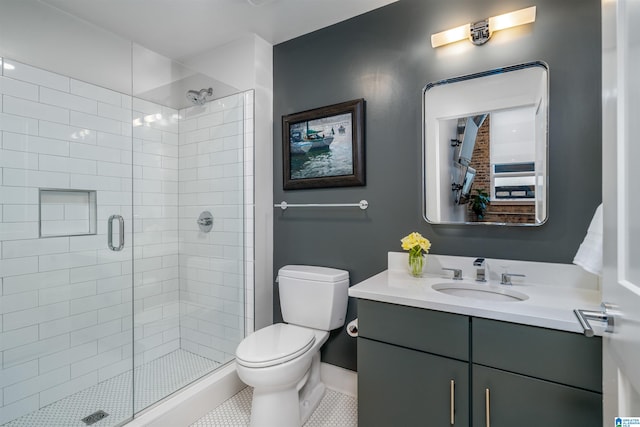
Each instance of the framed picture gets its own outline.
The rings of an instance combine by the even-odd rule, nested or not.
[[[282,116],[283,153],[283,186],[284,190],[352,186],[365,186],[364,147],[364,99],[358,99],[289,115]]]

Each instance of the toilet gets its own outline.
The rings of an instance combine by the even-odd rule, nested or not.
[[[324,267],[299,265],[288,265],[279,269],[278,278],[282,317],[285,323],[274,324],[250,334],[238,346],[236,352],[236,366],[238,375],[243,382],[254,388],[250,427],[299,427],[305,423],[324,395],[325,387],[320,378],[320,349],[329,336],[329,331],[342,327],[345,322],[348,297],[349,276],[347,271]]]

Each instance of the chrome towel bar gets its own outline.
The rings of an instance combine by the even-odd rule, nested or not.
[[[321,207],[319,208],[328,207],[358,207],[362,210],[366,210],[369,204],[366,200],[362,200],[357,203],[337,203],[315,204],[289,204],[284,201],[278,204],[274,204],[274,208],[281,208],[283,211],[289,208],[310,207]]]

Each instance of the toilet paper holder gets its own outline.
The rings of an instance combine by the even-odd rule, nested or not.
[[[358,317],[347,324],[346,330],[349,336],[354,337],[358,337]]]

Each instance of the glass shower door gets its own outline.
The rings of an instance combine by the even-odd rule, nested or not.
[[[0,425],[56,426],[84,425],[88,422],[102,420],[101,425],[116,425],[133,416],[132,370],[133,366],[132,287],[133,274],[132,227],[132,194],[131,97],[111,90],[4,57],[2,61],[0,131],[0,176],[0,282],[2,286],[0,301],[0,387],[3,398],[0,410]]]

